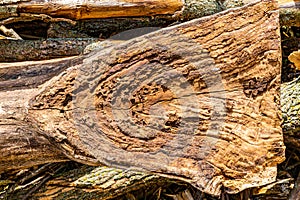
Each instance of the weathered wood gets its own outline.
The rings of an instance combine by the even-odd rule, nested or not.
[[[0,92],[3,97],[0,106],[0,113],[1,133],[2,135],[0,144],[2,148],[0,150],[3,156],[0,162],[0,171],[18,168],[24,168],[43,163],[52,162],[64,161],[68,160],[67,156],[71,153],[67,154],[63,154],[60,146],[57,146],[56,142],[61,140],[61,138],[51,138],[46,135],[33,123],[28,120],[28,107],[30,102],[41,90],[38,86],[62,72],[71,66],[75,66],[82,61],[82,58],[72,57],[71,58],[57,59],[47,61],[27,62],[23,62],[16,65],[15,63],[2,63],[0,66]],[[85,159],[89,160],[91,156],[79,148],[76,148],[77,152],[75,154],[78,156],[84,152]],[[68,149],[69,145],[67,141],[66,144],[62,144],[62,146]],[[20,90],[25,93],[21,95]],[[94,164],[98,162],[93,161]]]
[[[36,86],[61,72],[69,66],[69,62],[75,62],[69,58],[64,60],[58,60],[55,62],[56,68],[51,66],[54,61],[36,63],[26,62],[17,66],[14,64],[1,64],[0,67],[0,88],[1,92],[0,113],[0,146],[1,146],[0,150],[2,157],[0,161],[0,171],[8,170],[11,168],[28,167],[49,162],[55,162],[68,160],[66,156],[58,149],[56,145],[51,143],[48,138],[43,135],[31,124],[26,122],[27,107],[30,99],[39,92],[36,88]],[[8,92],[10,90],[9,85],[14,85],[14,89],[23,89],[21,94],[19,90]],[[57,66],[62,66],[59,69]]]
[[[247,3],[254,2],[254,0],[199,0],[201,1],[193,0],[163,0],[165,1],[160,0],[148,1],[144,0],[134,1],[125,0],[119,1],[84,1],[84,2],[52,0],[47,1],[45,0],[38,1],[34,0],[25,1],[21,0],[0,0],[0,19],[11,17],[21,16],[28,13],[33,14],[41,14],[53,17],[60,17],[77,20],[82,19],[108,18],[123,17],[128,17],[164,15],[174,15],[189,19],[198,17],[204,15],[200,12],[204,12],[209,15],[225,9],[242,6]],[[297,1],[289,0],[278,0],[279,3],[282,8],[297,8],[299,5]]]
[[[118,9],[124,14],[117,17],[118,12],[112,12],[112,16],[109,15],[103,18],[106,12],[102,12],[98,15],[93,14],[91,10],[87,11],[91,14],[96,15],[91,19],[80,20],[74,21],[68,16],[79,11],[81,6],[84,7],[89,3],[94,4],[96,3],[92,1],[87,1],[83,3],[75,2],[76,6],[69,5],[73,2],[69,2],[67,5],[59,1],[55,1],[59,4],[63,4],[63,6],[54,7],[54,4],[49,5],[49,3],[43,1],[39,1],[39,6],[48,8],[44,9],[38,10],[36,14],[31,12],[27,13],[21,12],[19,7],[24,4],[35,4],[36,1],[25,2],[21,1],[16,2],[8,0],[4,5],[0,6],[0,25],[7,25],[19,30],[21,26],[28,26],[23,28],[27,32],[36,34],[37,30],[32,30],[32,24],[37,24],[34,29],[51,29],[41,32],[48,32],[48,38],[59,37],[65,34],[67,35],[63,37],[86,37],[85,34],[91,34],[97,37],[102,35],[107,37],[107,33],[111,34],[119,30],[122,31],[143,26],[166,26],[180,19],[190,20],[195,18],[213,14],[222,10],[220,4],[215,0],[209,0],[199,1],[195,0],[179,1],[175,0],[165,1],[141,1],[129,2],[133,5],[141,8],[146,7],[146,9],[151,10],[151,14],[148,15],[140,11],[137,16],[130,12],[131,6],[126,6],[128,3],[117,1],[113,2],[109,1],[105,1],[97,2],[98,6],[110,13],[114,9],[109,9],[109,5],[118,7]],[[172,1],[181,4],[178,14],[175,10],[169,12],[169,14],[160,14],[160,9],[155,10],[156,7],[149,4],[157,4],[158,7],[162,6],[166,9],[172,10],[172,5],[167,4]],[[63,8],[68,6],[71,12],[65,13],[67,16],[57,18],[54,16],[56,12],[59,12],[59,8]],[[49,15],[45,14],[45,10],[54,8],[54,12],[49,13]],[[58,26],[63,26],[62,30],[58,28]],[[61,31],[55,32],[57,28]],[[97,5],[95,5],[95,9],[97,9]]]
[[[159,0],[151,0],[153,1],[142,0],[134,1],[130,0],[114,1],[83,1],[79,2],[73,1],[59,1],[61,0],[37,1],[34,0],[30,1],[26,1],[18,0],[14,2],[10,1],[2,0],[0,4],[3,10],[10,10],[12,15],[16,15],[19,13],[25,13],[46,14],[53,17],[63,17],[71,19],[104,18],[112,17],[135,16],[145,16],[163,14],[172,14],[182,9],[184,3],[180,0],[167,0],[163,1]],[[7,13],[3,12],[2,15],[7,15]],[[3,7],[5,6],[11,6],[9,7]]]
[[[15,118],[14,125],[25,124],[37,133],[47,138],[70,159],[93,165],[101,163],[119,167],[130,167],[153,172],[183,180],[210,194],[219,195],[222,185],[229,193],[235,193],[244,189],[261,185],[273,181],[276,176],[276,165],[284,160],[284,150],[280,125],[279,97],[280,69],[281,60],[280,56],[279,13],[273,1],[260,2],[161,30],[110,48],[93,52],[91,54],[70,60],[70,67],[38,87],[26,91],[26,97],[17,104],[10,101],[2,102],[1,122],[4,132],[11,132],[6,126],[6,120]],[[0,75],[7,81],[0,95],[18,99],[20,90],[10,80],[13,76],[5,76],[7,70],[11,72],[16,68],[2,65]],[[24,77],[15,76],[14,81],[29,85],[34,76],[30,76],[27,69],[23,67]],[[6,165],[1,157],[2,168],[23,167]],[[62,67],[55,65],[55,69]],[[36,156],[33,151],[32,158]]]

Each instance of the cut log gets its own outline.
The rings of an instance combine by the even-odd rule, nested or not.
[[[11,133],[20,138],[26,133],[18,130],[21,125],[26,125],[22,130],[29,130],[45,138],[68,158],[87,164],[97,165],[102,164],[116,167],[143,170],[186,181],[209,194],[219,195],[222,186],[230,193],[235,193],[247,188],[261,185],[274,181],[276,177],[276,165],[284,160],[284,148],[280,124],[281,120],[279,106],[280,70],[281,60],[279,26],[279,12],[276,4],[272,1],[264,1],[250,4],[246,6],[157,31],[152,33],[109,48],[96,51],[84,56],[47,63],[40,63],[41,66],[27,67],[28,63],[21,66],[2,64],[0,69],[1,79],[1,96],[5,97],[5,101],[1,102],[0,125],[5,135]],[[7,157],[16,160],[24,156],[17,151],[11,151],[7,146],[24,145],[16,140],[8,142],[2,137],[1,144],[6,144],[1,150],[9,155],[0,158],[0,170],[29,166],[19,161],[15,166],[8,162]],[[33,150],[30,155],[31,161],[41,156]],[[13,125],[13,131],[7,125]],[[47,76],[48,70],[53,73]]]

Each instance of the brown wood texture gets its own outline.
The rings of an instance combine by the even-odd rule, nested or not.
[[[49,18],[49,17],[73,19],[73,20],[123,17],[151,16],[160,15],[173,15],[179,17],[187,18],[203,16],[200,12],[205,12],[206,14],[211,14],[226,9],[240,6],[248,3],[255,2],[255,0],[199,0],[201,1],[193,0],[151,0],[153,1],[145,0],[121,0],[107,1],[109,0],[95,1],[90,0],[82,1],[76,1],[68,0],[70,1],[52,0],[0,0],[0,19],[11,17],[28,17],[27,13],[32,15],[37,14],[43,14],[39,17]],[[299,1],[287,0],[279,0],[278,3],[282,8],[299,8]]]
[[[21,1],[23,0],[11,1],[1,0],[0,5],[10,5],[10,9],[6,8],[8,10],[13,11],[10,13],[27,13],[46,14],[53,17],[63,17],[71,19],[80,19],[103,18],[113,17],[134,16],[144,16],[164,14],[172,14],[176,12],[181,10],[183,6],[183,1],[179,0],[167,0],[163,1],[159,0],[137,0],[107,1],[71,1],[51,0],[47,1],[43,0],[39,0]],[[1,14],[5,16],[5,12]]]
[[[284,160],[284,149],[280,124],[279,96],[281,59],[278,10],[274,1],[263,1],[161,30],[129,41],[123,44],[93,52],[87,55],[74,58],[43,62],[38,65],[29,67],[30,63],[23,63],[18,66],[11,64],[1,64],[1,96],[10,99],[18,99],[17,104],[14,100],[1,102],[0,120],[3,132],[8,135],[12,132],[18,137],[32,132],[46,139],[65,156],[50,157],[46,162],[68,158],[88,164],[99,165],[100,163],[112,166],[144,170],[183,180],[210,194],[219,195],[222,185],[229,193],[235,193],[247,188],[262,185],[273,181],[276,176],[276,165]],[[14,166],[7,162],[6,157],[1,157],[1,170],[28,166],[19,162]],[[16,151],[10,151],[10,157],[16,161],[23,156]],[[28,154],[33,160],[41,156],[40,152],[33,151]],[[1,150],[5,152],[18,140],[13,140]],[[17,131],[22,124],[26,124],[28,132]],[[12,131],[7,125],[12,118],[15,129]]]
[[[68,67],[68,63],[72,60],[69,58],[64,60],[56,60],[45,62],[24,62],[16,66],[16,64],[1,64],[0,69],[1,73],[0,78],[1,103],[0,104],[0,131],[1,135],[0,140],[0,150],[2,157],[0,164],[0,171],[4,171],[13,168],[24,168],[49,162],[55,162],[68,160],[58,148],[50,142],[48,138],[39,133],[39,131],[31,124],[26,122],[27,110],[28,103],[32,97],[38,93],[37,85],[49,79]],[[10,91],[10,85],[14,85],[14,90]],[[56,67],[52,67],[52,63],[55,63]],[[61,69],[56,66],[62,66]]]

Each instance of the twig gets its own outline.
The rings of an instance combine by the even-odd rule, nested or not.
[[[28,180],[50,169],[49,168],[52,164],[53,166],[53,163],[49,163],[47,164],[46,164],[41,167],[35,171],[33,172],[29,175],[20,180],[20,184],[22,184]],[[55,164],[56,166],[56,163]]]
[[[290,192],[289,200],[299,200],[300,194],[300,173],[299,171],[298,177],[295,183],[295,185],[291,193]]]
[[[3,25],[1,25],[0,28],[1,31],[6,35],[10,37],[18,40],[22,40],[22,38],[12,29],[8,29]]]
[[[60,165],[62,166],[58,167],[56,170],[55,169],[51,175],[50,173],[43,178],[36,186],[29,191],[28,192],[24,197],[22,200],[26,200],[29,199],[30,196],[36,191],[42,187],[44,183],[45,183],[50,179],[52,178],[53,174],[54,174],[59,171],[64,167],[64,165]]]

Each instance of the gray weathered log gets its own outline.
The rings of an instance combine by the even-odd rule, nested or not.
[[[95,38],[81,38],[83,39],[77,38],[71,38],[66,39],[62,38],[59,39],[37,40],[0,40],[0,62],[14,62],[23,61],[46,60],[65,57],[74,56],[81,54],[86,46],[98,40]]]

